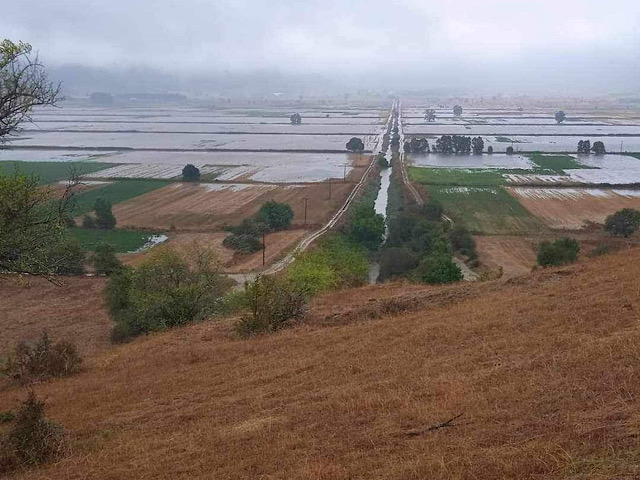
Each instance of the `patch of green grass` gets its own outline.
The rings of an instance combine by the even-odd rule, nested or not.
[[[453,218],[455,223],[461,223],[474,233],[493,234],[510,234],[539,232],[545,229],[544,225],[537,219],[503,188],[498,186],[490,187],[483,187],[457,188],[437,186],[433,186],[428,188],[430,199],[438,201],[442,204],[446,213]]]
[[[565,155],[544,155],[535,153],[527,156],[540,170],[550,171],[556,174],[563,175],[567,169],[592,169],[597,167],[592,167],[586,166],[580,163],[573,157]]]
[[[0,173],[11,174],[17,170],[22,173],[35,175],[39,177],[41,184],[48,184],[63,180],[69,179],[73,172],[80,175],[93,173],[102,170],[116,166],[118,164],[90,162],[36,162],[14,161],[0,161]]]
[[[102,243],[108,243],[113,244],[117,253],[122,253],[131,252],[137,250],[146,244],[149,240],[151,236],[157,232],[128,230],[108,230],[90,229],[72,228],[68,230],[70,236],[79,241],[83,248],[89,251],[95,250],[96,246]]]
[[[485,170],[481,169],[475,170],[470,169],[409,167],[409,174],[410,180],[425,185],[462,186],[497,186],[505,183],[504,173],[515,173],[511,170]],[[531,172],[518,170],[517,173],[529,173]]]
[[[625,153],[626,156],[635,157],[633,158],[640,159],[640,153]]]
[[[102,198],[114,204],[145,194],[156,189],[161,188],[171,183],[165,180],[141,179],[137,179],[125,180],[123,179],[94,190],[90,190],[80,193],[74,197],[74,203],[73,214],[77,216],[88,212],[92,210],[96,199]]]

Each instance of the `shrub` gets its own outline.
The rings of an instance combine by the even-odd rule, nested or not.
[[[7,436],[0,439],[0,474],[10,472],[22,466],[31,466],[40,464],[53,458],[59,454],[63,446],[63,431],[61,426],[46,419],[44,409],[44,403],[38,400],[34,392],[30,391],[27,399],[16,414],[15,423]]]
[[[83,216],[82,225],[83,228],[88,229],[92,229],[96,228],[95,219],[91,216],[87,214]]]
[[[364,143],[363,142],[360,138],[356,137],[352,137],[347,143],[345,148],[349,151],[354,152],[360,152],[364,151],[365,147]],[[399,141],[399,134],[398,136],[398,143]]]
[[[580,249],[579,241],[569,238],[564,238],[552,242],[548,241],[544,241],[540,243],[537,259],[539,265],[544,266],[557,266],[569,264],[575,262]]]
[[[45,331],[38,341],[32,344],[25,342],[18,342],[13,355],[6,359],[1,370],[2,374],[22,383],[54,377],[63,377],[72,375],[80,371],[82,364],[82,359],[76,347],[73,343],[64,340],[53,343]]]
[[[166,246],[156,247],[144,261],[135,269],[126,269],[121,273],[110,277],[106,291],[110,311],[117,323],[112,335],[112,339],[122,341],[129,337],[153,331],[158,331],[205,319],[219,308],[225,286],[219,273],[220,267],[214,252],[195,245],[183,253]]]
[[[257,215],[258,220],[266,224],[269,230],[276,231],[286,229],[291,223],[294,216],[294,212],[289,204],[274,202],[276,201],[268,201],[262,205]]]
[[[422,206],[422,212],[427,220],[433,222],[439,222],[442,220],[442,216],[444,212],[444,208],[442,204],[435,200],[431,200]]]
[[[375,213],[373,206],[366,203],[361,203],[354,209],[349,230],[350,237],[357,243],[370,250],[376,250],[379,248],[384,236],[386,227],[383,216]]]
[[[456,226],[449,234],[452,246],[454,250],[472,259],[477,258],[476,243],[470,232],[464,226]]]
[[[184,181],[200,181],[200,170],[192,164],[187,164],[182,170],[182,177]]]
[[[229,230],[236,234],[240,234],[251,235],[257,237],[259,237],[268,232],[269,228],[265,223],[258,220],[254,218],[246,218],[240,225],[235,227],[231,227]]]
[[[305,294],[293,284],[285,279],[269,276],[260,276],[251,284],[247,284],[245,288],[249,310],[236,325],[236,331],[242,338],[261,333],[272,333],[289,325],[294,321],[302,319],[305,315],[307,298]]]
[[[92,257],[94,267],[97,273],[109,275],[116,273],[124,267],[116,255],[115,247],[111,244],[105,243],[101,243],[96,247]]]
[[[78,275],[84,273],[84,262],[86,253],[78,240],[63,237],[59,243],[56,243],[49,247],[46,256],[50,265],[52,273],[63,275]]]
[[[262,242],[255,236],[248,234],[233,234],[226,237],[223,241],[223,246],[246,253],[252,253],[261,250],[263,246]]]
[[[627,237],[635,233],[640,226],[640,211],[634,209],[626,208],[618,211],[606,218],[605,223],[605,230],[614,235]]]
[[[422,260],[416,270],[416,277],[421,282],[429,284],[443,284],[454,283],[462,280],[463,278],[460,268],[454,263],[451,256],[444,253],[433,253]]]
[[[417,254],[405,247],[393,247],[382,250],[379,260],[380,268],[379,281],[384,281],[396,277],[402,276],[417,267],[419,260]]]
[[[508,146],[506,149],[506,154],[509,155],[513,155],[514,153],[514,148],[512,146]]]
[[[494,152],[494,150],[493,146],[489,146],[487,150],[488,155],[489,154],[493,154]]]
[[[613,250],[611,246],[606,244],[600,244],[593,250],[589,253],[589,257],[596,257],[608,254],[612,252]]]
[[[100,229],[114,229],[116,225],[116,219],[112,212],[112,204],[108,201],[102,198],[97,198],[94,204],[94,208],[96,217],[95,222],[96,227]]]
[[[7,423],[9,423],[15,420],[15,415],[13,411],[10,410],[6,411],[0,412],[0,424]]]
[[[383,169],[389,168],[390,165],[388,160],[386,158],[384,153],[379,153],[377,157],[377,162],[380,168]]]

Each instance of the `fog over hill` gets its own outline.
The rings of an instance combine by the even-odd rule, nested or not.
[[[79,0],[24,0],[4,5],[0,23],[2,37],[32,42],[55,77],[64,79],[67,91],[78,93],[99,88],[116,92],[167,90],[215,94],[223,92],[258,94],[275,90],[299,94],[345,91],[365,88],[383,91],[405,89],[431,89],[464,94],[506,92],[568,94],[605,93],[637,93],[640,70],[640,3],[630,0],[614,0],[604,3],[594,0],[543,0],[526,4],[491,0],[479,3],[468,0],[447,2],[403,0],[397,2],[317,0],[303,2],[258,0],[200,0],[140,2]]]

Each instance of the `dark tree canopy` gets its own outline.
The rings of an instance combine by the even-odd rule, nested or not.
[[[494,149],[493,146],[489,146],[487,149],[487,153],[489,154],[493,154],[494,153]]]
[[[410,153],[429,153],[429,144],[427,138],[420,138],[414,137],[409,141],[405,142],[403,148],[405,152]]]
[[[484,143],[483,138],[479,136],[472,139],[472,149],[474,154],[478,155],[483,153],[484,149]]]
[[[354,152],[360,152],[364,151],[365,147],[363,142],[360,138],[356,137],[352,137],[347,143],[345,148],[349,151]]]
[[[514,153],[514,148],[512,146],[508,146],[506,149],[506,154],[509,155],[513,155]]]
[[[606,149],[604,143],[601,141],[595,141],[591,149],[596,155],[602,155],[606,154]]]
[[[640,226],[640,211],[634,209],[626,208],[618,211],[606,218],[605,223],[605,230],[614,235],[627,237],[635,233]]]
[[[274,231],[286,229],[292,222],[294,215],[293,210],[289,204],[283,203],[279,203],[275,201],[268,201],[263,204],[260,209],[257,216],[260,221],[267,225],[269,229]]]
[[[302,118],[300,114],[299,113],[295,113],[290,116],[290,121],[292,125],[300,125],[302,122]]]
[[[590,140],[581,140],[578,142],[577,153],[582,154],[587,154],[591,153],[591,145]]]
[[[539,265],[544,266],[555,266],[566,265],[575,262],[581,246],[577,240],[570,238],[563,238],[553,241],[542,241],[540,244],[537,259]]]
[[[565,121],[566,119],[566,115],[564,111],[558,111],[557,113],[556,111],[555,118],[556,122],[559,124]]]
[[[96,227],[100,229],[114,229],[116,225],[116,219],[112,212],[112,203],[102,198],[97,198],[94,204],[94,209],[96,217],[95,222]]]
[[[183,180],[188,181],[200,181],[200,170],[192,164],[188,164],[182,169],[182,174]]]
[[[443,135],[436,140],[436,150],[440,153],[450,154],[454,153],[453,140],[450,135]]]
[[[31,45],[21,42],[15,43],[5,39],[0,44],[0,143],[6,136],[15,132],[21,123],[29,121],[32,109],[36,106],[55,105],[61,98],[61,85],[49,82],[47,75],[37,56],[33,56]]]
[[[428,109],[426,110],[425,111],[425,117],[424,117],[427,122],[435,122],[436,118],[436,113],[434,109]]]
[[[463,107],[459,105],[455,105],[453,109],[453,112],[455,116],[461,116],[463,112]]]

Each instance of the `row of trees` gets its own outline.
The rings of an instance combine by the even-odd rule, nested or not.
[[[597,155],[601,155],[606,154],[606,149],[604,143],[601,141],[595,141],[592,147],[590,140],[579,140],[577,148],[577,153],[582,154],[589,154],[592,152]]]

